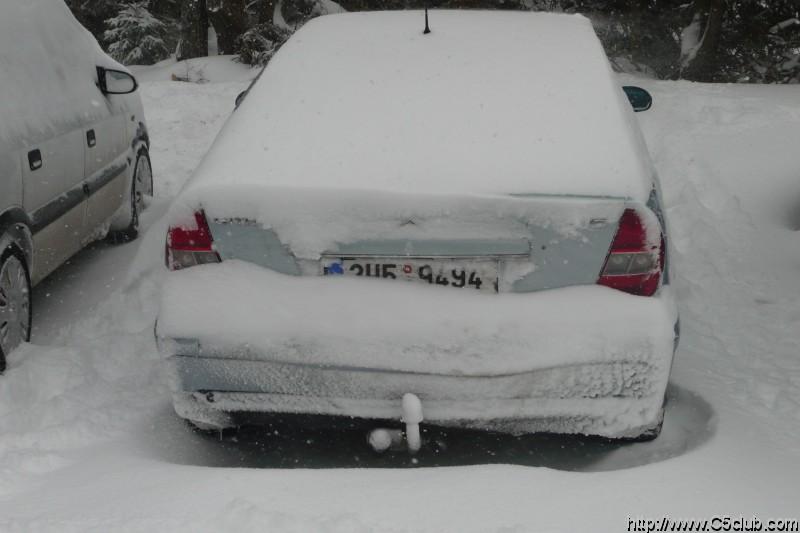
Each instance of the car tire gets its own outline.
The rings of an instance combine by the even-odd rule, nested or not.
[[[22,342],[26,342],[30,340],[32,318],[31,287],[29,272],[23,255],[17,248],[9,248],[0,255],[0,373],[5,372],[7,361],[7,355]]]
[[[149,155],[146,149],[142,148],[139,152],[137,156],[133,177],[131,181],[130,212],[130,216],[128,226],[121,230],[112,231],[108,236],[113,242],[122,243],[133,241],[138,237],[139,229],[139,215],[144,210],[145,204],[145,196],[153,196],[153,181],[152,168]]]

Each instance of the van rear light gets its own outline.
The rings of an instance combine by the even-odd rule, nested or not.
[[[597,284],[606,286],[636,295],[651,296],[658,290],[664,265],[665,244],[663,234],[654,242],[648,235],[647,229],[640,215],[634,209],[626,209],[620,219],[619,226]]]
[[[212,236],[205,215],[203,211],[196,211],[194,215],[194,220],[187,224],[169,227],[167,235],[165,260],[167,267],[171,270],[177,270],[203,264],[220,262],[221,258],[214,249]]]

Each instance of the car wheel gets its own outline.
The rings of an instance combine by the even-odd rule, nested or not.
[[[128,227],[122,230],[113,232],[109,235],[114,242],[128,242],[134,240],[138,237],[139,223],[139,216],[145,207],[145,198],[153,196],[153,182],[152,169],[149,156],[146,150],[142,149],[138,154],[131,186],[130,209],[130,221]]]
[[[6,358],[20,343],[30,341],[31,323],[31,288],[29,274],[24,261],[20,253],[13,249],[9,249],[0,256],[0,374],[6,369]]]

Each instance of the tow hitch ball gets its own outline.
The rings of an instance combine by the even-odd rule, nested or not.
[[[413,393],[405,393],[402,399],[402,416],[401,420],[405,425],[405,431],[397,429],[377,428],[369,432],[367,440],[371,447],[378,452],[384,452],[390,449],[397,450],[402,449],[404,442],[409,453],[414,454],[420,450],[422,444],[419,424],[423,421],[422,406],[420,399]]]

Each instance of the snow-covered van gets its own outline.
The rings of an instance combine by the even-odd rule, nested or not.
[[[668,279],[667,236],[657,178],[631,108],[651,105],[643,90],[621,88],[587,19],[579,16],[534,13],[431,11],[429,33],[424,33],[422,11],[335,14],[310,21],[285,44],[243,98],[171,210],[166,245],[167,266],[156,336],[170,372],[176,413],[203,428],[226,428],[269,416],[310,414],[363,419],[378,426],[405,424],[412,449],[419,422],[526,433],[543,432],[588,434],[619,438],[653,438],[660,430],[667,384],[677,337],[677,311]]]
[[[106,55],[95,40],[73,17],[63,0],[0,1],[0,190],[0,372],[5,368],[7,354],[30,335],[31,323],[30,289],[85,245],[111,231],[126,239],[135,238],[144,195],[153,194],[148,148],[149,143],[141,101],[133,75]]]

